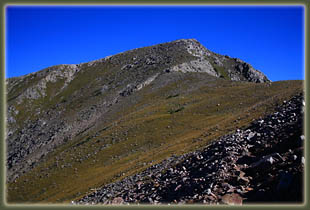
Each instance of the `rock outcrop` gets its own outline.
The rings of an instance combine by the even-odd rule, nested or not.
[[[232,58],[228,56],[224,56],[213,52],[207,49],[203,46],[195,39],[182,39],[174,42],[182,45],[188,50],[186,51],[197,58],[192,61],[181,64],[182,65],[172,67],[172,70],[176,71],[187,72],[204,72],[209,74],[213,76],[227,78],[231,80],[238,81],[246,81],[259,83],[270,82],[270,80],[261,72],[255,69],[249,64],[237,58]]]

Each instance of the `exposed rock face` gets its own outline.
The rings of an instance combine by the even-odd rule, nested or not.
[[[179,65],[171,67],[171,71],[179,71],[184,73],[189,72],[200,72],[207,73],[213,76],[219,77],[218,73],[217,73],[209,62],[205,59],[196,59],[198,60],[194,60],[187,63],[183,63]]]
[[[221,77],[231,80],[255,82],[270,82],[264,75],[243,61],[234,59],[211,52],[204,47],[195,39],[181,40],[128,51],[91,62],[74,65],[60,65],[47,68],[38,72],[19,77],[7,79],[8,106],[7,117],[7,175],[8,181],[12,181],[32,168],[42,160],[44,156],[63,143],[72,139],[94,126],[98,120],[105,120],[105,114],[110,112],[115,104],[137,91],[139,91],[167,75],[166,79],[177,71],[181,73],[191,72],[206,73],[217,78]],[[69,111],[78,108],[76,112]]]
[[[60,80],[64,80],[64,85],[63,83],[62,89],[66,87],[74,78],[74,76],[79,70],[78,65],[57,65],[59,66],[54,66],[42,71],[34,73],[29,74],[22,77],[21,80],[9,80],[8,87],[8,91],[12,90],[15,86],[19,84],[18,82],[22,81],[24,80],[22,79],[27,77],[31,79],[35,79],[36,77],[40,78],[39,82],[25,89],[17,98],[17,104],[21,104],[24,99],[38,99],[38,98],[46,96],[46,91],[48,82],[54,83],[59,81]]]
[[[277,111],[263,119],[255,121],[246,129],[239,129],[233,133],[222,137],[201,150],[179,156],[175,156],[151,167],[139,174],[124,179],[118,182],[106,185],[101,188],[77,201],[71,202],[75,204],[113,204],[117,199],[119,204],[135,204],[139,203],[166,204],[194,203],[240,205],[246,202],[302,202],[304,198],[303,191],[303,181],[304,159],[303,154],[304,138],[302,134],[303,110],[303,95],[297,95],[288,102],[284,101],[283,105],[278,107]]]
[[[270,80],[261,72],[255,69],[249,64],[241,60],[236,58],[232,58],[214,53],[202,46],[197,40],[193,39],[182,39],[174,42],[177,44],[185,45],[187,52],[194,56],[198,58],[194,60],[177,66],[173,66],[171,70],[173,71],[190,72],[204,72],[217,77],[228,75],[225,77],[235,81],[247,81],[259,83],[270,82]],[[221,72],[216,69],[221,68]]]
[[[244,62],[239,59],[235,59],[236,63],[236,68],[235,68],[239,74],[243,75],[244,77],[248,79],[248,81],[252,82],[261,83],[267,82],[269,81],[265,75],[261,72],[256,70],[249,64]],[[233,77],[232,80],[236,80],[238,81],[239,79],[235,77]]]
[[[261,72],[255,69],[249,64],[237,58],[231,58],[228,56],[224,56],[210,51],[200,44],[197,40],[193,39],[182,39],[175,42],[180,43],[185,45],[185,47],[190,54],[199,58],[190,62],[182,64],[183,65],[173,67],[172,70],[176,71],[187,72],[205,72],[213,76],[219,77],[227,74],[226,78],[236,81],[247,81],[259,83],[270,82],[270,80]],[[218,71],[219,68],[222,71]]]

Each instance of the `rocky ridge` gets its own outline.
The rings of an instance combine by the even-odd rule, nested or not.
[[[297,202],[301,203],[304,199],[303,190],[303,175],[305,160],[303,152],[305,138],[303,134],[303,126],[304,100],[302,95],[296,95],[290,101],[286,101],[272,114],[255,121],[247,129],[238,129],[233,133],[222,137],[201,150],[178,156],[173,156],[158,164],[154,165],[143,172],[97,189],[80,199],[72,202],[74,204],[190,204],[194,203],[209,204],[220,204],[239,205],[243,203],[274,202]]]

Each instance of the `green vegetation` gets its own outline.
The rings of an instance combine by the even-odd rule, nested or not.
[[[225,79],[229,79],[229,77],[228,73],[224,68],[224,67],[216,65],[216,67],[214,67],[215,70],[220,76],[221,77]]]

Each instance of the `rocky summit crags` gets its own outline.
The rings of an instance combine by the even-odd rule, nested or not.
[[[83,196],[92,188],[96,188],[142,171],[172,156],[192,152],[216,139],[242,127],[248,126],[253,120],[273,112],[276,106],[302,92],[302,81],[290,81],[272,82],[261,72],[239,59],[217,54],[205,48],[196,39],[182,39],[176,41],[135,49],[86,63],[54,66],[24,76],[7,79],[7,163],[8,202],[49,202],[53,203],[68,202]]]

